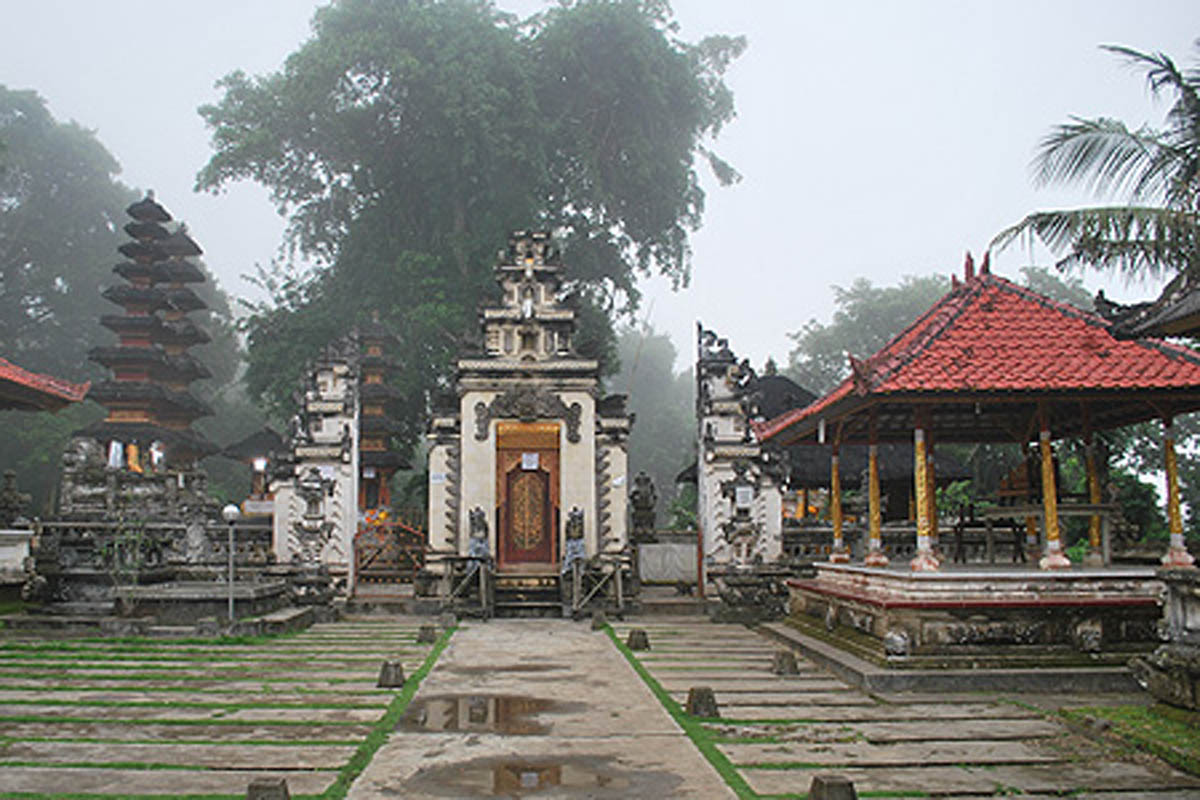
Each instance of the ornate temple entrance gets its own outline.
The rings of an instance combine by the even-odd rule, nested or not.
[[[499,568],[555,564],[558,559],[559,479],[559,423],[540,423],[500,422],[497,431],[497,539]]]

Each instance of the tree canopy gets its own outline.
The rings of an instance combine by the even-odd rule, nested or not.
[[[1037,237],[1055,252],[1065,253],[1058,263],[1059,268],[1086,267],[1127,273],[1171,276],[1185,272],[1200,273],[1200,82],[1200,67],[1182,71],[1166,53],[1145,53],[1122,46],[1104,46],[1143,73],[1153,96],[1166,94],[1174,98],[1161,128],[1130,128],[1121,121],[1103,117],[1073,119],[1056,127],[1041,142],[1033,165],[1038,184],[1078,184],[1101,196],[1123,199],[1120,205],[1033,213],[997,235],[992,244],[1003,248],[1016,240]],[[1200,59],[1200,39],[1195,48]]]
[[[316,12],[312,36],[274,73],[253,78],[237,71],[221,80],[222,99],[199,110],[212,130],[214,154],[197,178],[198,187],[215,190],[232,181],[249,178],[266,186],[282,212],[290,215],[290,252],[317,263],[309,276],[278,265],[262,275],[273,296],[249,318],[250,387],[277,413],[285,412],[303,364],[320,346],[375,309],[404,341],[402,374],[396,382],[412,391],[408,412],[418,414],[475,328],[474,308],[492,292],[492,259],[512,230],[536,227],[553,230],[566,252],[572,290],[591,325],[583,332],[598,357],[613,353],[610,314],[637,306],[637,274],[660,273],[685,284],[690,264],[688,236],[699,225],[705,199],[696,170],[704,159],[725,183],[737,175],[710,150],[709,142],[733,116],[733,103],[721,74],[745,46],[741,38],[717,36],[692,44],[676,39],[666,4],[655,0],[576,0],[520,22],[484,0],[344,0]]]

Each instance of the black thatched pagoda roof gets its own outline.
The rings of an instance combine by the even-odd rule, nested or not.
[[[183,257],[200,256],[204,252],[200,247],[188,234],[185,226],[181,225],[178,229],[166,239],[161,242],[162,249],[168,256]]]
[[[385,415],[364,415],[360,417],[360,429],[363,434],[390,434],[400,430],[401,426],[397,421]]]
[[[104,315],[99,319],[102,326],[118,334],[140,333],[152,338],[156,336],[161,330],[161,321],[157,316],[149,315]]]
[[[167,307],[167,299],[162,289],[151,287],[141,287],[129,285],[116,285],[107,288],[101,293],[102,297],[117,305],[127,309],[135,306],[151,312]]]
[[[364,383],[361,387],[360,392],[362,400],[367,401],[386,401],[396,399],[401,397],[401,393],[394,387],[389,384],[383,383]]]
[[[360,453],[360,464],[364,467],[373,467],[379,469],[385,469],[402,470],[411,468],[408,460],[398,453],[391,451],[383,451],[365,450]]]
[[[173,219],[165,208],[155,201],[152,193],[148,192],[143,199],[132,204],[126,209],[126,213],[135,220],[140,221],[169,222]]]
[[[136,403],[157,411],[169,413],[173,416],[193,418],[212,415],[209,406],[186,391],[173,391],[160,384],[143,381],[122,381],[108,380],[93,385],[87,398],[106,406],[119,403]]]
[[[164,320],[158,333],[156,341],[166,344],[180,345],[186,347],[210,342],[211,338],[204,330],[188,319],[179,320]]]
[[[136,240],[164,240],[171,236],[170,230],[158,221],[152,220],[134,220],[123,225],[123,230],[131,237]]]
[[[197,310],[207,308],[206,304],[192,289],[185,287],[169,287],[161,290],[168,306],[172,309],[186,313]]]

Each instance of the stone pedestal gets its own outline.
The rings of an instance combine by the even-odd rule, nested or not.
[[[1164,621],[1169,643],[1159,647],[1151,655],[1132,659],[1130,666],[1140,684],[1156,698],[1169,704],[1200,711],[1200,572],[1189,568],[1161,569],[1158,574],[1167,587],[1167,598],[1164,610]]]

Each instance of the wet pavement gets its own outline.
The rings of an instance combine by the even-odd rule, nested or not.
[[[495,797],[540,798],[728,798],[735,797],[603,632],[591,632],[589,624],[558,620],[497,620],[461,627],[425,681],[402,722],[349,792],[350,800]]]

